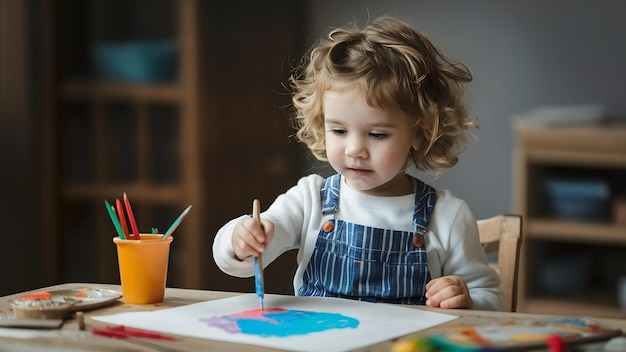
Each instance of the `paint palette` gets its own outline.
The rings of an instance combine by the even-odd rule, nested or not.
[[[74,311],[88,310],[107,305],[118,299],[122,296],[120,292],[96,288],[82,288],[80,289],[72,289],[44,291],[26,294],[22,295],[12,302],[12,308],[16,318],[29,319],[62,319]]]
[[[69,310],[71,311],[88,310],[108,305],[113,302],[122,297],[121,292],[98,288],[82,288],[78,289],[53,290],[48,291],[51,295],[51,299],[54,301],[75,301],[71,306]]]
[[[590,318],[572,317],[547,317],[540,320],[518,319],[495,321],[485,324],[460,324],[433,330],[427,336],[431,344],[444,350],[463,350],[468,351],[491,350],[507,351],[512,350],[542,350],[546,347],[546,342],[551,337],[556,337],[560,340],[571,345],[604,340],[621,335],[621,328],[605,325],[601,322]]]

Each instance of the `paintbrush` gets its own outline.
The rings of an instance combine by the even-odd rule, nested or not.
[[[263,273],[262,254],[259,254],[255,259],[254,265],[255,281],[255,289],[256,293],[259,298],[262,311],[264,308],[264,280]],[[253,202],[253,218],[260,222],[260,202],[257,198]]]

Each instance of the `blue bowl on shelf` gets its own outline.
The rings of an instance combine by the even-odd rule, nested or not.
[[[145,83],[150,83],[166,81],[174,78],[177,47],[177,42],[173,40],[138,40],[134,41],[110,42],[96,42],[92,49],[92,53],[95,70],[99,78],[114,81]]]
[[[560,218],[572,220],[599,220],[608,217],[608,207],[610,195],[610,190],[607,182],[601,180],[585,179],[569,179],[555,178],[546,180],[546,189],[548,196],[554,215]]]

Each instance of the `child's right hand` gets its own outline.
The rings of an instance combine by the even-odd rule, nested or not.
[[[426,305],[432,307],[436,307],[448,309],[455,308],[460,308],[473,309],[473,302],[466,281],[460,277],[453,275],[449,275],[433,279],[426,284]]]
[[[233,232],[232,241],[233,252],[235,257],[239,260],[243,260],[248,257],[253,256],[258,256],[265,251],[267,244],[272,240],[274,233],[274,224],[268,220],[261,219],[261,222],[257,221],[251,217],[243,217],[237,224]]]

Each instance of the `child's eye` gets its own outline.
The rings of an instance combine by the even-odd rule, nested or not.
[[[369,136],[375,139],[383,139],[389,136],[385,133],[379,133],[371,132],[370,131]]]
[[[331,129],[331,132],[336,135],[343,135],[347,133],[347,131],[343,129],[342,129],[335,128]]]

